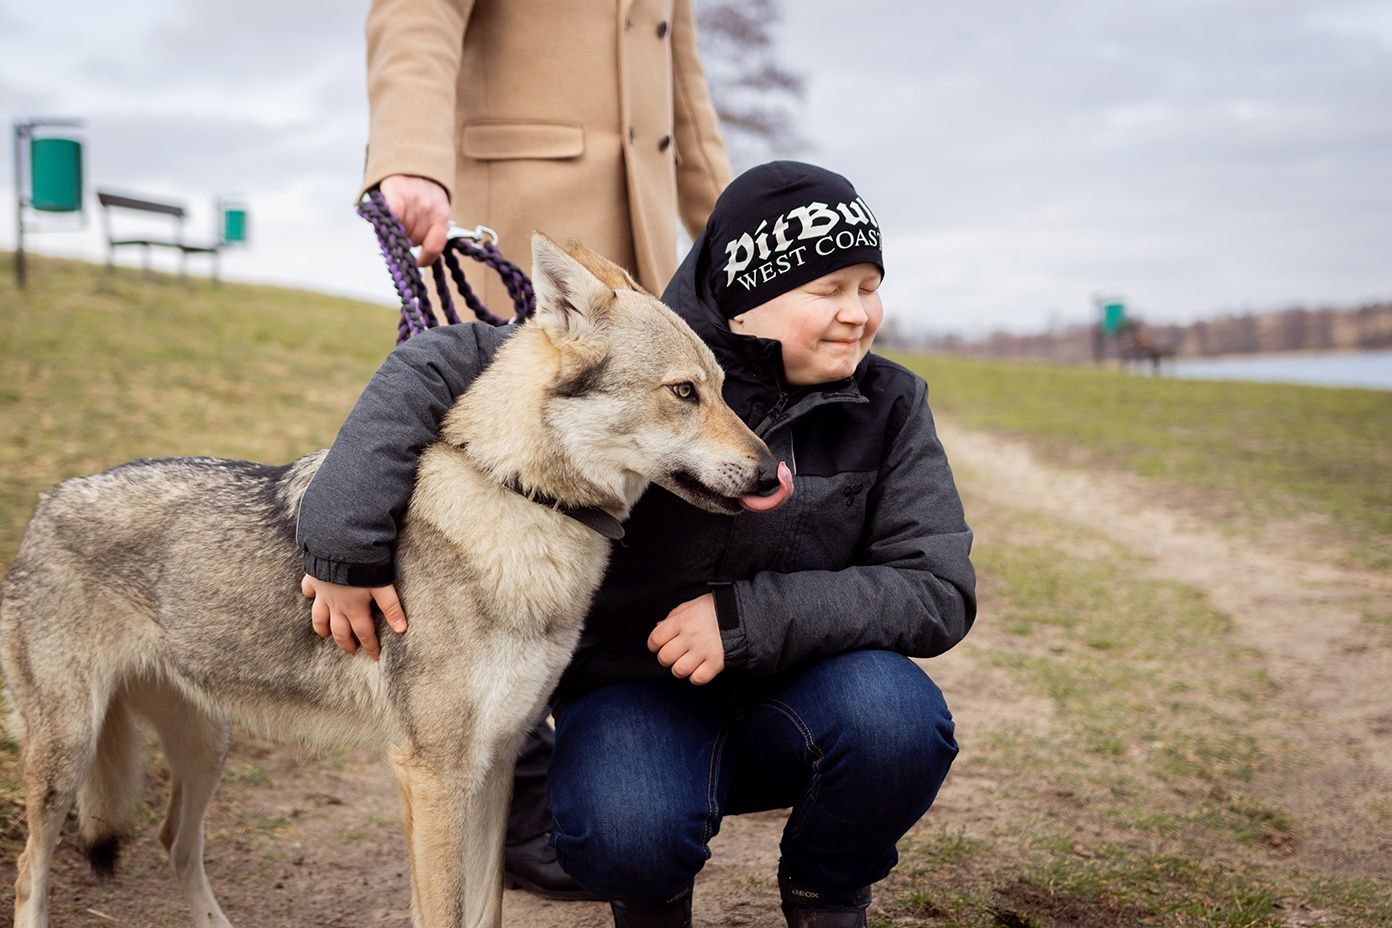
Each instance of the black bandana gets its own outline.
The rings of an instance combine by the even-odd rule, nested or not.
[[[733,317],[807,282],[850,265],[869,262],[883,270],[880,229],[876,217],[844,176],[812,165],[791,161],[774,161],[752,168],[733,181],[719,197],[705,229],[710,290],[725,318]]]

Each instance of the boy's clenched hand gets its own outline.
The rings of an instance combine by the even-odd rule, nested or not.
[[[380,648],[371,612],[371,604],[375,601],[392,629],[399,634],[407,632],[407,620],[393,585],[372,588],[348,586],[329,582],[305,575],[301,585],[303,594],[314,599],[312,614],[313,629],[321,637],[332,636],[339,648],[348,653],[354,653],[360,643],[374,662],[379,658]]]
[[[707,593],[676,606],[666,618],[656,625],[647,642],[649,650],[656,653],[660,663],[670,668],[676,677],[689,679],[692,684],[701,685],[709,682],[724,669],[724,653],[713,596]]]

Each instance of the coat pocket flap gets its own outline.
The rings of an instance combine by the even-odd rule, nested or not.
[[[584,151],[584,128],[578,124],[547,122],[492,121],[469,123],[464,127],[462,146],[464,155],[479,160],[530,159],[559,159],[579,157]]]

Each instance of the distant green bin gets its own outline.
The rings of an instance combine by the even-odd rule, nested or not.
[[[1108,334],[1113,334],[1120,330],[1125,321],[1125,312],[1124,303],[1114,302],[1104,305],[1103,331]]]
[[[246,242],[247,236],[247,210],[243,207],[224,207],[223,212],[222,242],[229,244],[242,244]]]
[[[31,188],[30,205],[33,209],[49,212],[77,212],[83,209],[83,182],[82,145],[78,140],[58,137],[31,138],[30,159]]]

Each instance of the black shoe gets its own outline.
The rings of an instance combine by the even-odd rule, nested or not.
[[[688,886],[673,896],[658,898],[612,900],[610,904],[616,928],[692,928],[692,887]]]
[[[548,844],[548,834],[544,833],[525,842],[507,845],[504,850],[504,886],[509,889],[520,888],[548,899],[567,901],[594,901],[598,898],[587,891],[560,867],[555,850]]]
[[[831,891],[812,887],[796,882],[780,871],[779,882],[783,913],[790,928],[867,928],[867,910],[871,896],[869,886],[845,890]]]

